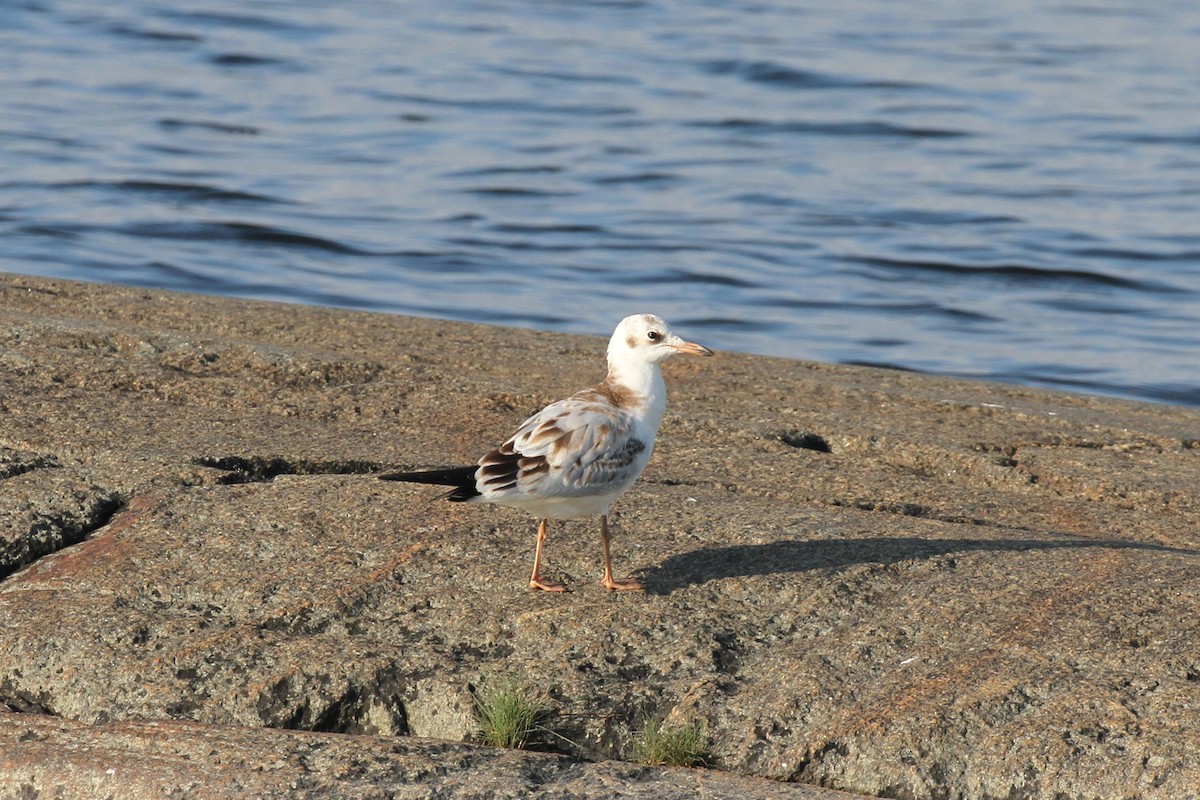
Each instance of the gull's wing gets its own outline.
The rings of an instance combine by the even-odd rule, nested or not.
[[[500,502],[528,497],[568,497],[622,491],[635,481],[646,461],[642,455],[649,445],[636,436],[633,417],[593,390],[585,390],[565,400],[551,404],[525,421],[509,440],[480,459],[476,475],[477,487],[486,499]]]

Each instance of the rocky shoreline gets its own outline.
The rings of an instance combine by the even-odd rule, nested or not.
[[[376,481],[382,470],[468,463],[539,406],[600,378],[604,339],[0,275],[0,780],[0,797],[784,797],[1013,798],[1195,798],[1200,781],[1200,411],[871,369],[727,354],[665,366],[671,397],[659,445],[643,480],[615,508],[614,559],[649,589],[615,596],[598,587],[599,548],[593,522],[570,523],[551,533],[546,570],[579,590],[558,598],[525,589],[534,525],[516,511],[433,502],[435,489]],[[560,754],[528,754],[473,746],[472,688],[495,678],[516,678],[555,708],[565,743]],[[709,770],[654,769],[624,762],[646,716],[706,725]]]

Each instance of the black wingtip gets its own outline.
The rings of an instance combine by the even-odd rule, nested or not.
[[[386,473],[377,477],[382,480],[420,483],[455,487],[452,491],[445,495],[446,499],[456,502],[466,501],[481,494],[476,487],[475,475],[477,466],[409,472]]]
[[[460,485],[468,481],[474,481],[474,476],[477,466],[455,468],[388,473],[377,476],[382,480],[411,482],[453,486]]]

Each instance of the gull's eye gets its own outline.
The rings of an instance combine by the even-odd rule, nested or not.
[[[647,333],[648,339],[653,342],[657,342],[662,339],[662,335],[659,331],[652,330]]]

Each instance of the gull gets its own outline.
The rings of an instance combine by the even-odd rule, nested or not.
[[[548,522],[599,515],[604,564],[601,584],[609,590],[639,590],[645,587],[634,579],[614,579],[612,570],[607,516],[612,503],[634,484],[648,463],[665,410],[666,390],[659,364],[676,353],[713,356],[712,350],[676,336],[664,320],[652,314],[639,314],[626,317],[616,327],[607,348],[608,373],[602,383],[549,405],[526,419],[509,439],[480,458],[475,465],[456,468],[384,474],[380,479],[432,484],[455,487],[442,497],[454,502],[483,502],[521,509],[539,519],[530,588],[552,592],[566,591],[565,585],[545,580],[540,573]]]

